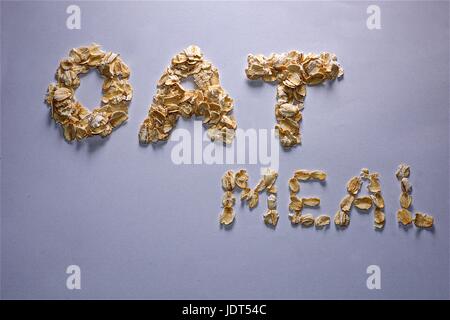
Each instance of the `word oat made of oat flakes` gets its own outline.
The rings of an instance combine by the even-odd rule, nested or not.
[[[132,96],[132,88],[129,82],[130,70],[118,54],[101,50],[98,44],[71,49],[68,57],[61,61],[55,76],[57,81],[48,87],[46,101],[51,109],[51,116],[63,129],[64,136],[67,141],[80,140],[95,135],[105,137],[128,119],[128,109]],[[145,144],[168,140],[180,116],[184,118],[197,117],[201,118],[211,140],[230,144],[234,138],[237,124],[232,112],[234,105],[233,100],[220,83],[218,70],[206,59],[198,46],[191,45],[174,56],[158,82],[156,91],[149,109],[147,118],[142,122],[138,135],[140,143]],[[343,70],[337,61],[335,54],[325,52],[318,54],[291,51],[285,54],[273,54],[268,57],[261,55],[249,55],[246,74],[249,79],[260,79],[270,82],[277,81],[278,85],[275,112],[277,123],[275,129],[283,147],[289,148],[301,143],[300,124],[307,85],[318,85],[327,80],[335,80],[343,75]],[[89,112],[75,97],[75,92],[80,84],[80,75],[93,68],[97,69],[105,80],[102,88],[103,95],[100,106]],[[196,89],[190,90],[183,87],[183,81],[189,78],[193,79]]]

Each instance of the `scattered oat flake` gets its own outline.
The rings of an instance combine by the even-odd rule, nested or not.
[[[274,170],[269,168],[265,170],[265,171],[263,174],[263,179],[265,187],[266,188],[270,188],[275,182],[278,176],[278,173]]]
[[[320,198],[314,197],[310,197],[312,198],[302,198],[302,201],[303,205],[311,207],[315,207],[320,205]]]
[[[230,191],[226,191],[223,196],[222,201],[222,202],[223,207],[233,207],[235,203],[235,198],[232,192]]]
[[[267,193],[272,194],[276,194],[277,192],[277,188],[275,184],[273,185],[265,191],[267,191]]]
[[[371,194],[372,201],[373,199],[373,204],[378,208],[382,209],[386,206],[385,205],[384,199],[380,192],[377,192],[372,195]]]
[[[407,225],[411,223],[412,223],[413,220],[411,212],[409,210],[405,209],[402,208],[397,211],[397,220],[398,222],[404,224],[402,225]]]
[[[347,183],[347,189],[348,193],[353,194],[351,195],[356,195],[359,191],[361,187],[362,182],[360,177],[356,176],[353,176]]]
[[[222,178],[222,188],[226,191],[233,191],[235,187],[235,181],[234,172],[231,170],[227,170],[229,171],[226,171]]]
[[[344,196],[340,203],[340,207],[342,211],[347,212],[348,212],[351,210],[351,206],[352,206],[354,200],[354,196],[350,194],[349,194],[345,196]]]
[[[255,190],[251,190],[248,198],[248,202],[249,208],[253,208],[257,206],[259,198],[259,194]]]
[[[314,224],[315,220],[312,214],[303,214],[305,215],[301,215],[300,219],[299,217],[300,223],[301,225],[307,227],[312,226]]]
[[[292,214],[289,214],[289,218],[292,224],[299,224],[301,222],[301,218],[302,216],[301,212],[296,212]]]
[[[275,210],[277,207],[277,199],[275,195],[274,194],[270,194],[267,199],[267,201],[268,209],[273,210]]]
[[[360,176],[364,179],[368,179],[369,177],[369,169],[367,168],[362,168],[361,171]]]
[[[303,208],[303,204],[302,200],[295,196],[291,196],[290,199],[291,200],[289,206],[289,210],[292,212],[300,212]]]
[[[372,198],[369,196],[363,196],[355,199],[354,202],[355,207],[362,210],[367,210],[371,208],[372,206]]]
[[[273,209],[269,209],[264,215],[263,217],[266,224],[270,224],[271,225],[276,226],[277,223],[279,218],[279,214],[278,214],[277,210]]]
[[[264,180],[265,179],[261,179],[255,187],[255,189],[254,187],[255,192],[259,193],[263,192],[266,188],[266,184]]]
[[[248,183],[249,177],[247,171],[243,169],[240,170],[235,173],[235,182],[238,187],[242,189],[244,189],[248,187]]]
[[[407,209],[411,206],[412,202],[412,197],[408,193],[402,192],[399,199],[401,207],[405,209]]]
[[[234,211],[232,207],[225,207],[223,210],[223,211],[220,216],[220,223],[225,225],[229,225],[230,224],[234,221],[235,215]]]
[[[319,228],[330,224],[330,216],[326,215],[319,215],[319,216],[315,218],[315,226]]]
[[[369,183],[368,187],[367,187],[370,192],[375,193],[381,192],[381,186],[378,173],[373,173],[369,175]]]
[[[300,189],[300,186],[298,180],[294,177],[289,180],[289,188],[292,193],[298,193]]]
[[[327,175],[324,171],[318,170],[313,170],[315,171],[311,171],[310,174],[311,179],[314,179],[322,181],[326,179]]]
[[[385,221],[385,215],[381,208],[375,208],[374,219],[374,227],[378,229],[380,229],[384,227]]]
[[[434,222],[434,218],[430,215],[424,213],[418,212],[415,214],[414,223],[416,227],[425,228],[430,228],[432,227]]]
[[[401,188],[402,192],[406,193],[410,193],[412,191],[412,187],[410,183],[409,182],[408,178],[402,178],[401,181]]]
[[[251,195],[251,191],[253,191],[249,188],[244,188],[241,192],[241,197],[240,195],[241,200],[249,200]]]
[[[399,165],[395,173],[396,177],[400,180],[404,178],[408,178],[410,175],[410,166],[406,164],[403,163]]]
[[[350,218],[349,214],[343,211],[337,211],[334,217],[334,223],[339,226],[344,227],[348,226],[350,222]]]
[[[310,171],[306,170],[296,170],[294,174],[294,177],[299,180],[304,181],[305,181],[309,180],[311,175],[310,176]]]

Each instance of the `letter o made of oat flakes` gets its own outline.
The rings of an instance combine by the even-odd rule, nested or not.
[[[69,57],[61,61],[55,75],[57,82],[49,85],[46,97],[46,101],[50,108],[51,116],[63,129],[64,136],[67,141],[80,140],[94,135],[107,136],[117,127],[128,119],[128,107],[132,97],[132,88],[128,80],[130,71],[128,67],[116,53],[102,51],[97,43],[92,45],[71,49]],[[100,106],[90,111],[83,106],[75,97],[75,92],[80,84],[80,75],[88,72],[93,68],[97,69],[104,81],[102,88],[102,97]]]

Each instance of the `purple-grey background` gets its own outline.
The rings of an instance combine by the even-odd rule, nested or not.
[[[106,298],[219,299],[378,298],[449,298],[449,6],[448,2],[415,2],[243,2],[221,3],[193,2],[176,3],[146,2],[1,2],[1,174],[1,292],[3,298]],[[253,185],[259,176],[259,165],[173,165],[170,157],[173,141],[159,148],[139,146],[137,136],[139,125],[145,117],[159,77],[173,55],[194,42],[220,70],[222,84],[235,100],[235,114],[240,128],[271,129],[274,125],[275,88],[269,84],[251,85],[244,75],[247,54],[291,51],[335,51],[345,70],[344,81],[308,89],[302,126],[303,145],[290,152],[281,151],[278,183],[280,220],[275,230],[265,226],[261,217],[266,208],[265,195],[253,212],[236,204],[236,223],[230,231],[218,227],[221,196],[220,177],[226,169],[248,168]],[[43,97],[59,62],[71,48],[97,41],[104,49],[120,53],[130,68],[134,95],[127,123],[106,139],[94,138],[78,143],[66,144],[59,129],[50,118]],[[320,208],[309,212],[334,214],[345,191],[345,182],[364,166],[380,173],[386,205],[387,225],[381,233],[373,230],[373,212],[367,215],[353,210],[350,228],[341,232],[332,225],[324,231],[291,227],[287,217],[288,194],[287,180],[297,168],[322,169],[328,172],[327,184],[302,184],[302,196],[317,195],[323,200]],[[433,214],[437,223],[433,232],[399,228],[394,214],[398,208],[399,185],[393,173],[401,161],[412,165],[413,209]],[[99,104],[101,80],[93,71],[84,77],[76,96],[90,108]],[[82,267],[82,290],[66,290],[66,266],[74,264]],[[82,8],[82,30],[66,29],[66,6],[75,3]],[[382,274],[382,290],[366,289],[366,267],[379,264]],[[381,31],[366,28],[367,5],[375,3],[381,7]],[[193,122],[180,120],[178,127],[193,130]]]

